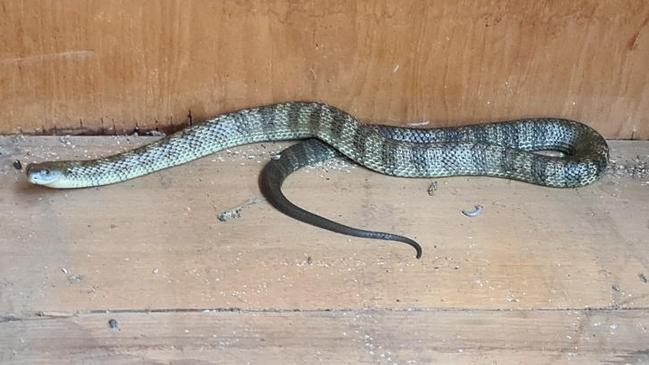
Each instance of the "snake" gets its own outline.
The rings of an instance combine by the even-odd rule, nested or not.
[[[118,183],[192,161],[222,150],[246,144],[269,141],[298,140],[315,138],[356,163],[382,174],[403,177],[490,176],[522,181],[550,187],[569,188],[584,186],[595,182],[605,170],[608,162],[608,146],[604,138],[595,130],[581,122],[556,118],[536,118],[453,127],[424,129],[385,126],[365,123],[339,108],[320,102],[298,101],[260,106],[222,114],[140,147],[100,158],[85,160],[47,161],[28,164],[26,170],[27,180],[33,184],[62,189],[92,187]],[[535,153],[544,150],[560,151],[562,156],[551,156]],[[383,238],[395,240],[402,236],[394,235]],[[323,158],[321,153],[314,159]]]

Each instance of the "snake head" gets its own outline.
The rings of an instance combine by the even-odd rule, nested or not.
[[[57,167],[55,162],[48,162],[44,163],[39,163],[29,164],[26,168],[26,172],[28,181],[33,184],[46,186],[55,188],[60,186],[56,183],[61,181],[64,177],[63,170]]]

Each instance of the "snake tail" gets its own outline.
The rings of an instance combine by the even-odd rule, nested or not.
[[[317,139],[309,139],[301,143],[296,144],[284,150],[278,159],[273,159],[264,167],[260,176],[260,186],[262,193],[271,205],[280,211],[295,219],[314,226],[338,233],[356,237],[402,242],[411,246],[416,250],[416,259],[422,258],[422,248],[417,242],[407,237],[391,233],[359,229],[341,224],[305,210],[292,203],[283,193],[281,189],[283,183],[287,176],[303,167],[328,160],[340,154],[335,150]]]

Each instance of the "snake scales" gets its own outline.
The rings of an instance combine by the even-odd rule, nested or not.
[[[288,102],[232,112],[193,126],[144,146],[114,155],[92,160],[40,162],[28,165],[26,170],[29,182],[54,188],[79,188],[117,183],[191,161],[227,148],[255,142],[317,138],[355,162],[383,174],[407,177],[436,177],[466,175],[478,175],[508,178],[551,187],[576,187],[589,184],[598,179],[608,163],[608,147],[602,136],[589,127],[578,122],[560,119],[532,119],[450,128],[423,129],[382,127],[364,124],[346,112],[328,105],[314,102]],[[331,148],[302,149],[302,154],[287,153],[294,158],[281,159],[285,173],[281,180],[304,163],[330,158]],[[533,153],[540,150],[555,150],[564,153],[563,157],[554,157]],[[400,240],[405,237],[393,235],[379,238]]]

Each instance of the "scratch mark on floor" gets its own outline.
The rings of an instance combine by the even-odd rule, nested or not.
[[[53,53],[33,55],[29,56],[0,59],[0,64],[32,64],[40,62],[59,60],[84,60],[91,59],[96,57],[96,52],[93,50],[78,50],[76,51],[68,51]]]

